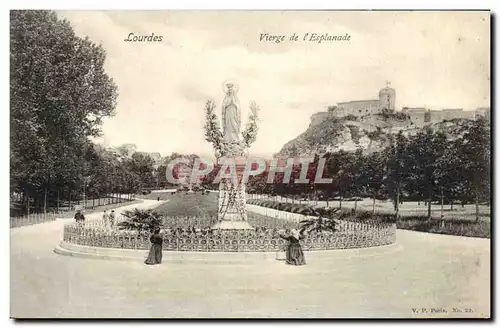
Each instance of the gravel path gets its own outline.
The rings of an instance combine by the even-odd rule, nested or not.
[[[398,252],[371,256],[344,257],[321,262],[310,261],[305,267],[290,267],[279,261],[262,267],[257,264],[227,265],[171,264],[167,262],[153,268],[140,263],[74,258],[55,254],[52,249],[60,242],[62,227],[66,219],[33,226],[11,229],[11,316],[20,318],[47,317],[107,317],[111,318],[190,317],[390,317],[421,318],[429,316],[420,312],[444,309],[447,313],[437,313],[432,316],[457,317],[490,317],[490,240],[438,235],[398,230],[398,243],[402,246]],[[119,209],[156,206],[158,201],[146,200],[142,204],[125,206]],[[89,214],[89,219],[101,218],[102,213]],[[463,311],[453,313],[453,308]]]

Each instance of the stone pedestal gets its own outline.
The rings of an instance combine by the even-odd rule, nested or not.
[[[246,201],[246,196],[245,185],[242,181],[243,172],[245,168],[245,159],[236,159],[236,171],[237,175],[236,179],[232,178],[226,178],[221,181],[219,185],[218,206],[218,223],[212,227],[215,229],[223,229],[227,230],[236,229],[240,230],[245,229],[255,229],[247,222]]]

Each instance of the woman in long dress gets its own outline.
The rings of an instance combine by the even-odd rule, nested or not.
[[[152,243],[149,254],[146,260],[145,259],[145,264],[150,265],[160,264],[162,260],[162,249],[163,239],[161,235],[160,234],[160,228],[156,228],[153,234],[150,238],[150,242]]]
[[[295,265],[299,266],[301,265],[305,265],[306,263],[303,251],[300,244],[300,239],[302,239],[302,234],[298,231],[296,229],[292,229],[290,234],[287,236],[280,234],[280,237],[288,241],[286,252],[286,263],[290,265]]]

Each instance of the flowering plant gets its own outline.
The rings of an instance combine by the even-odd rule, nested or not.
[[[205,128],[205,135],[206,141],[211,142],[215,150],[217,158],[221,157],[225,152],[224,145],[223,134],[221,130],[220,124],[216,114],[215,113],[215,106],[214,102],[210,100],[206,102],[205,108],[206,120],[204,128]]]
[[[258,111],[260,110],[256,103],[252,101],[250,105],[250,112],[247,124],[246,125],[245,129],[242,133],[243,145],[248,149],[251,145],[256,139],[257,134],[258,130],[257,122],[258,120]]]

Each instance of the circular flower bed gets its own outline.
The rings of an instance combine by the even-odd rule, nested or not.
[[[256,230],[210,230],[210,226],[214,220],[210,218],[166,218],[164,222],[163,239],[163,251],[232,252],[268,252],[282,250],[287,242],[279,237],[278,231],[282,229],[297,228],[299,224],[282,220],[270,218],[249,219],[249,222]],[[333,232],[320,231],[308,233],[301,242],[303,249],[307,251],[370,247],[388,245],[394,243],[396,239],[396,224],[388,222],[356,222],[341,220],[337,224],[337,231]],[[70,223],[64,227],[64,242],[87,246],[147,250],[150,246],[149,233],[106,228],[102,221],[90,221],[82,224]]]

